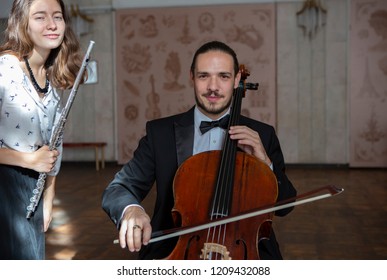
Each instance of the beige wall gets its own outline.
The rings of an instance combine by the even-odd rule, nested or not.
[[[278,104],[278,132],[287,161],[294,163],[317,163],[340,164],[348,163],[348,146],[349,140],[347,98],[347,55],[348,41],[347,0],[326,1],[324,6],[327,10],[327,24],[311,39],[304,36],[302,29],[297,26],[297,19],[295,15],[300,9],[300,4],[286,3],[278,5],[277,20]]]
[[[96,141],[101,141],[109,143],[105,149],[105,158],[109,161],[116,161],[115,116],[115,94],[114,85],[115,81],[114,64],[114,44],[113,21],[114,13],[109,9],[104,8],[110,1],[103,0],[83,1],[66,1],[69,8],[71,3],[77,3],[81,11],[83,6],[89,9],[85,11],[80,12],[86,15],[94,21],[86,25],[79,25],[82,32],[80,35],[82,47],[86,50],[90,40],[96,41],[91,56],[91,60],[97,61],[97,68],[98,82],[94,84],[81,85],[70,113],[69,118],[66,124],[65,141],[83,142]],[[94,150],[67,149],[63,156],[63,160],[79,161],[88,160],[94,160]],[[72,22],[75,26],[79,17],[75,17]],[[94,7],[98,8],[91,10]],[[89,28],[88,32],[85,31]]]
[[[366,125],[366,120],[370,118],[370,114],[357,115],[359,119],[352,119],[351,110],[359,110],[352,107],[350,101],[354,93],[353,87],[353,76],[350,51],[352,46],[350,29],[351,11],[360,5],[362,1],[336,0],[324,0],[327,11],[327,25],[311,40],[305,37],[298,26],[295,14],[303,5],[299,2],[291,2],[287,1],[276,4],[276,37],[277,45],[275,54],[277,63],[276,103],[276,128],[283,148],[286,162],[294,163],[349,164],[354,152],[351,142],[359,134],[352,124]],[[92,54],[98,63],[99,80],[97,84],[82,86],[70,117],[66,137],[67,141],[108,141],[106,156],[108,160],[116,161],[118,159],[117,118],[115,83],[116,84],[115,63],[114,13],[102,8],[110,5],[110,1],[75,1],[82,7],[88,8],[89,16],[95,20],[88,34],[81,36],[82,44],[86,47],[90,39],[96,41],[95,49]],[[383,121],[378,123],[381,141],[372,143],[372,148],[379,151],[372,164],[350,164],[358,166],[386,166],[386,139],[387,135],[386,114],[382,111],[376,118]],[[368,108],[385,108],[385,99],[386,77],[379,72],[372,79],[378,79],[377,85],[381,98],[366,107]],[[93,160],[93,152],[82,152],[68,150],[64,156],[64,160]],[[366,31],[362,30],[358,32],[369,33],[376,39],[382,39],[371,30]],[[366,142],[364,148],[369,149],[371,142]],[[373,0],[372,3],[380,3],[384,1]],[[150,89],[146,88],[143,94],[149,93]],[[97,6],[101,9],[90,9]],[[381,60],[384,54],[379,53]]]
[[[350,154],[350,162],[351,166],[387,166],[387,71],[387,1],[373,1],[355,0],[351,12],[351,24],[349,56],[350,60],[349,64],[350,96],[349,104],[350,108],[350,121],[349,130],[351,131]]]

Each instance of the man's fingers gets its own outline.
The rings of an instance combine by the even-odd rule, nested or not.
[[[127,222],[124,220],[123,220],[120,228],[119,235],[119,241],[121,248],[125,248],[127,243],[126,238],[127,226]]]

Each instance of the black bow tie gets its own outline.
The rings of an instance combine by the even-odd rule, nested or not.
[[[216,121],[202,121],[199,128],[202,133],[203,134],[207,132],[213,128],[218,127],[225,129],[229,128],[228,127],[229,117],[229,115],[226,115],[226,116]]]

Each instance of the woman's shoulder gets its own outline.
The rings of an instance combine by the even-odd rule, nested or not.
[[[15,65],[19,65],[19,60],[15,55],[11,54],[3,54],[1,55],[0,56],[0,65],[3,66],[9,66],[11,67]]]
[[[0,89],[1,93],[2,93],[14,85],[22,83],[24,78],[23,74],[23,70],[21,69],[19,60],[15,55],[7,54],[2,54],[4,55],[0,55]]]
[[[3,76],[7,76],[15,78],[15,75],[22,73],[22,71],[20,67],[20,62],[18,58],[14,55],[10,54],[2,54],[4,55],[0,55],[0,77]]]

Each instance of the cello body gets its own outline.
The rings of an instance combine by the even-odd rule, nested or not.
[[[194,155],[185,161],[176,172],[173,185],[175,203],[172,212],[176,226],[183,227],[205,223],[252,210],[261,206],[275,203],[278,196],[278,188],[276,178],[270,167],[255,157],[246,153],[237,150],[237,141],[233,140],[226,133],[223,149],[219,151],[209,151]],[[213,227],[180,236],[174,249],[166,259],[210,260],[249,259],[259,259],[259,241],[265,238],[269,238],[272,218],[275,213],[270,213]],[[228,127],[238,125],[240,117],[242,99],[246,89],[258,89],[258,84],[245,83],[245,79],[250,73],[241,65],[241,79],[238,86],[234,91],[229,120]]]
[[[190,259],[194,260],[205,259],[259,259],[258,243],[261,239],[269,237],[273,213],[267,214],[200,231],[190,234],[180,236],[174,249],[167,259]],[[175,205],[173,211],[174,219],[182,226],[203,223],[212,219],[213,215],[211,207],[215,194],[215,188],[217,176],[216,172],[209,172],[209,170],[219,170],[222,151],[210,151],[195,155],[185,161],[177,171],[174,182]],[[235,214],[251,210],[261,205],[268,205],[276,202],[278,192],[276,176],[267,165],[256,158],[243,152],[236,152],[235,169],[230,211],[229,215]]]

